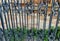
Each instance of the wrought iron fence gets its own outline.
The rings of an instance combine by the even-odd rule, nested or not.
[[[13,41],[13,40],[9,40],[10,38],[12,38],[12,34],[14,36],[14,41],[21,41],[21,40],[16,40],[17,38],[20,39],[21,37],[17,37],[17,35],[19,36],[19,35],[23,37],[23,33],[22,32],[18,34],[15,33],[15,31],[11,29],[14,29],[20,27],[20,28],[26,27],[26,29],[36,28],[38,31],[39,29],[43,28],[43,32],[42,33],[40,32],[40,34],[39,35],[37,34],[38,36],[37,36],[37,39],[34,39],[34,37],[33,37],[33,30],[32,30],[32,33],[31,33],[28,35],[26,37],[28,38],[25,41],[44,41],[44,37],[45,37],[45,29],[46,29],[46,26],[48,28],[48,33],[47,36],[48,36],[48,41],[55,41],[56,35],[58,29],[58,24],[60,24],[59,22],[60,22],[60,5],[58,4],[58,2],[54,2],[54,0],[52,0],[51,12],[50,12],[50,15],[48,16],[47,10],[48,11],[49,6],[48,6],[47,0],[46,0],[46,3],[42,2],[38,4],[37,9],[35,9],[36,7],[34,3],[33,0],[30,0],[30,2],[28,2],[26,0],[23,0],[24,1],[24,3],[22,3],[22,0],[8,0],[6,1],[6,0],[2,0],[0,5],[0,21],[1,21],[0,27],[2,28],[0,29],[0,41]],[[50,30],[52,25],[53,25],[52,21],[55,21],[54,24],[55,24],[55,29],[54,32],[51,33],[51,35],[50,35]],[[8,30],[10,29],[10,32],[9,33],[5,33],[7,32],[6,29]],[[53,20],[53,16],[56,16],[56,19]],[[48,18],[50,20],[48,21],[49,23],[47,23]],[[60,38],[59,39],[58,41],[60,41]],[[24,31],[24,29],[22,29]],[[30,34],[32,34],[31,36]],[[15,1],[13,2],[13,1]],[[55,23],[56,22],[56,24]],[[41,25],[43,25],[41,26]],[[8,36],[10,36],[8,37]],[[51,38],[53,38],[51,39]],[[31,39],[29,40],[29,39]],[[42,16],[42,17],[41,17]],[[55,20],[56,20],[56,21]],[[28,34],[28,33],[27,33]],[[60,36],[59,37],[60,37]],[[23,40],[22,41],[23,41]]]

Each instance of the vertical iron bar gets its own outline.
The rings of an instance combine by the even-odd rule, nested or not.
[[[7,39],[5,31],[4,23],[2,13],[2,8],[0,8],[1,9],[0,14],[1,23],[2,25],[3,33],[5,40],[6,41],[7,41]]]
[[[45,11],[44,18],[43,29],[43,41],[44,41],[45,31],[46,25],[47,15],[47,11],[48,5],[46,2]],[[47,0],[45,1],[47,2]]]
[[[52,0],[52,8],[51,12],[52,12],[50,15],[49,25],[48,30],[48,38],[50,38],[49,36],[51,35],[49,34],[50,32],[52,20],[53,14],[53,4],[54,0]],[[48,40],[49,40],[50,39],[48,39]]]
[[[14,12],[13,11],[14,11],[13,8],[15,9],[14,6],[12,6],[12,3],[11,6],[12,6],[12,9],[11,10],[12,12],[11,12],[11,23],[12,23],[12,28],[13,30],[12,30],[13,36],[14,36],[14,41],[15,41],[15,34],[14,34]],[[13,4],[14,5],[14,4]]]
[[[10,1],[8,0],[8,3],[9,9],[7,13],[8,13],[7,16],[8,17],[9,29],[11,29],[10,22],[9,16],[11,15],[9,14],[10,8]]]
[[[37,20],[38,24],[38,29],[37,30],[40,30],[40,15],[41,3],[39,3],[38,6],[38,22]],[[37,34],[37,40],[40,41],[40,37],[38,36],[41,36]],[[40,33],[41,32],[39,32],[39,33]],[[37,31],[37,32],[38,32],[38,31]]]
[[[52,41],[55,41],[56,34],[58,29],[59,18],[60,14],[60,7],[58,10],[58,14],[56,24],[54,34],[54,40]]]

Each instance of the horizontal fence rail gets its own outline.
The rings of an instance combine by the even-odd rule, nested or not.
[[[31,1],[25,0],[0,0],[0,4],[1,2],[0,7],[0,41],[56,41],[60,41],[60,35],[57,37],[59,37],[58,40],[56,40],[56,33],[57,33],[59,28],[57,27],[60,26],[60,6],[58,0],[56,3],[55,0],[52,0],[52,4],[50,5],[53,5],[49,8],[51,8],[50,14],[48,14],[48,10],[49,6],[48,5],[48,0],[43,1],[45,0],[42,1],[44,2],[41,1],[40,3],[36,3],[35,5],[34,0],[29,0]],[[54,26],[54,30],[52,33],[51,30],[52,26]],[[45,33],[48,28],[47,34]],[[47,37],[48,37],[47,40],[44,39]],[[43,29],[40,31],[38,30]],[[26,37],[24,37],[25,34]],[[37,35],[36,36],[36,37],[33,36]],[[35,28],[36,30],[33,29]],[[17,29],[17,33],[16,31]],[[33,32],[35,31],[35,33]],[[25,31],[27,32],[24,32]]]

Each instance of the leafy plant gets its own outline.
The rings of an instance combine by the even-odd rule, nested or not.
[[[43,37],[42,35],[43,35],[43,29],[40,29],[40,30],[37,29],[33,27],[33,28],[30,29],[27,29],[27,27],[25,26],[24,27],[17,27],[17,28],[9,29],[7,30],[7,29],[5,29],[6,37],[10,37],[10,41],[14,41],[14,38],[16,41],[24,41],[26,39],[26,36],[31,37],[33,36],[34,38],[37,38],[37,37]],[[48,29],[45,29],[45,31],[44,31],[44,41],[48,41],[48,32],[49,30]],[[59,39],[60,38],[60,27],[58,26],[58,29],[56,34],[56,39]],[[51,29],[50,29],[50,33],[53,33],[55,29],[54,29],[54,26],[51,27]],[[0,28],[1,29],[1,28]],[[16,39],[15,38],[16,38]]]

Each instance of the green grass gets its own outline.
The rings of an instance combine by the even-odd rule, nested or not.
[[[21,28],[19,27],[12,29],[7,29],[9,30],[5,29],[6,37],[10,37],[10,41],[14,41],[14,39],[17,41],[24,41],[26,37],[27,36],[31,36],[35,38],[36,38],[41,34],[43,33],[43,29],[38,30],[35,28],[30,29],[26,29],[26,27]],[[45,29],[44,33],[45,31],[44,36],[45,34],[44,38],[44,41],[48,41],[48,29]],[[56,34],[56,37],[54,38],[59,39],[60,37],[60,28],[59,26]],[[55,30],[53,26],[52,26],[50,30],[50,33],[54,32],[54,30]]]

